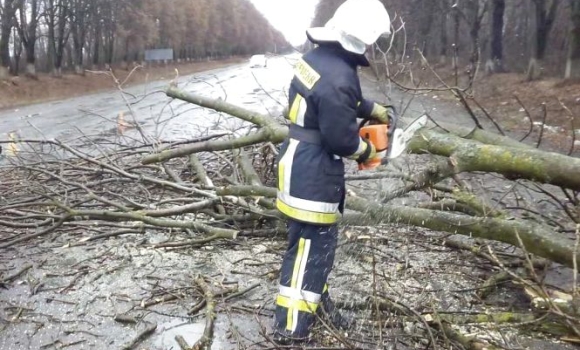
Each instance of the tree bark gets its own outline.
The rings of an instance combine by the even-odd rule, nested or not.
[[[453,173],[484,171],[498,173],[510,178],[522,178],[580,191],[580,159],[563,155],[558,153],[546,152],[533,149],[519,149],[502,146],[487,145],[479,142],[466,140],[450,134],[443,134],[429,130],[421,130],[413,139],[409,147],[410,151],[414,153],[427,153],[449,157],[449,170]]]
[[[383,223],[399,223],[428,228],[437,231],[451,232],[457,234],[503,242],[519,247],[520,239],[523,243],[526,251],[533,254],[570,267],[574,266],[574,241],[563,236],[541,225],[517,220],[509,220],[494,218],[484,218],[433,210],[416,208],[405,206],[388,206],[354,197],[348,197],[346,201],[346,208],[363,214],[346,215],[343,221],[347,224],[359,225],[363,222],[367,225]],[[580,260],[580,253],[576,257]]]
[[[0,79],[5,79],[8,75],[11,65],[10,48],[9,43],[13,25],[16,8],[15,0],[4,0],[4,5],[1,9],[0,24]]]
[[[74,57],[75,73],[80,75],[84,75],[84,57],[83,50],[85,46],[87,31],[87,22],[88,24],[90,6],[94,6],[92,4],[83,0],[73,0],[71,3],[71,30],[72,36]]]
[[[434,19],[435,9],[435,1],[431,0],[421,0],[420,4],[417,9],[420,15],[419,22],[419,47],[424,57],[428,58],[430,54],[430,48],[432,40],[431,34],[432,30],[432,24]]]
[[[505,4],[505,0],[493,0],[492,23],[491,54],[490,60],[487,65],[489,73],[504,72],[503,59],[503,32],[504,24]]]
[[[570,0],[570,4],[571,26],[569,40],[569,51],[566,66],[565,79],[575,79],[580,78],[580,0]]]
[[[448,51],[449,40],[448,31],[448,11],[449,5],[447,1],[443,1],[443,7],[440,11],[440,38],[439,63],[443,65],[447,63]]]
[[[552,0],[548,5],[547,0],[533,0],[535,7],[536,28],[535,31],[535,39],[533,55],[530,61],[527,74],[527,80],[533,80],[537,79],[542,75],[543,63],[545,56],[549,35],[554,23],[560,1],[561,0]]]
[[[36,78],[36,53],[37,35],[39,5],[38,0],[30,0],[28,1],[21,1],[19,11],[20,24],[18,27],[19,34],[25,50],[26,56],[26,75],[33,78]],[[30,8],[26,5],[30,3]]]

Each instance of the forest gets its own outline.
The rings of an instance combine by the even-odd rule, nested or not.
[[[145,49],[173,49],[175,60],[186,60],[225,57],[255,53],[273,52],[288,45],[282,34],[273,28],[257,9],[248,0],[29,0],[1,0],[0,8],[0,78],[6,78],[8,74],[17,75],[23,72],[34,77],[37,70],[61,75],[63,69],[82,73],[84,68],[98,68],[106,65],[139,63],[143,61]]]
[[[394,44],[393,53],[400,55],[407,52],[409,60],[420,60],[416,48],[432,64],[451,62],[458,58],[458,65],[471,66],[480,63],[489,72],[501,72],[506,71],[525,72],[530,80],[539,78],[543,75],[580,78],[580,0],[409,0],[382,0],[391,15],[393,26],[399,32]],[[323,25],[343,0],[322,0],[318,3],[314,25]]]

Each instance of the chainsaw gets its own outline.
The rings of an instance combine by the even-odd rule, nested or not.
[[[426,115],[421,116],[408,125],[405,129],[397,128],[398,116],[393,106],[386,106],[392,111],[389,114],[389,125],[374,120],[368,119],[363,120],[359,126],[359,133],[361,137],[369,140],[376,148],[376,156],[359,165],[359,170],[369,170],[375,168],[391,159],[397,158],[404,153],[410,140],[418,130],[426,126],[428,119]]]

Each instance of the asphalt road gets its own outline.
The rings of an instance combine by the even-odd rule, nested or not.
[[[42,292],[32,295],[27,283],[16,283],[8,290],[0,293],[0,306],[5,309],[19,305],[42,311],[39,315],[47,319],[43,328],[32,322],[12,322],[0,338],[0,349],[35,349],[64,340],[69,349],[114,348],[132,339],[139,328],[120,325],[113,320],[114,314],[134,309],[136,304],[150,296],[153,282],[169,289],[186,283],[191,272],[224,275],[243,282],[244,287],[256,282],[262,283],[255,295],[248,296],[243,305],[259,305],[276,293],[276,281],[266,281],[252,276],[266,276],[265,270],[241,276],[233,270],[258,268],[240,266],[236,263],[250,254],[259,255],[258,251],[209,249],[192,252],[159,252],[141,247],[138,236],[96,242],[88,248],[83,246],[62,248],[66,242],[79,239],[64,232],[53,241],[37,242],[0,255],[0,267],[9,266],[11,271],[33,260],[36,266],[29,275],[47,284]],[[134,128],[127,130],[123,138],[117,135],[118,116],[123,113],[126,121],[139,123],[148,138],[182,141],[210,132],[234,129],[242,124],[234,118],[167,98],[162,92],[170,81],[161,81],[128,88],[124,93],[114,91],[15,109],[0,111],[0,140],[8,138],[8,134],[15,133],[21,139],[56,139],[69,143],[89,140],[96,143],[117,140],[125,143],[140,142],[140,137]],[[291,76],[291,63],[287,58],[281,57],[270,60],[266,68],[252,68],[244,64],[183,77],[178,80],[179,87],[190,92],[223,99],[256,111],[278,116],[286,102],[286,92]],[[391,240],[388,245],[389,264],[378,268],[391,272],[395,261],[413,260],[412,270],[394,273],[399,295],[421,298],[416,292],[417,276],[424,285],[447,285],[454,290],[469,290],[473,285],[448,271],[458,272],[458,266],[446,264],[462,258],[453,251],[441,253],[440,247],[425,250],[424,231],[388,227],[383,233]],[[177,304],[159,305],[157,312],[148,314],[148,320],[158,321],[159,329],[141,346],[153,349],[178,348],[173,338],[182,334],[191,345],[201,336],[202,321],[170,316],[184,313],[182,308],[192,306],[180,300]],[[416,97],[393,90],[384,95],[374,82],[362,78],[363,90],[367,97],[401,106],[407,106],[405,117],[413,118],[427,111],[438,121],[450,121],[468,125],[471,121],[452,103],[444,103],[434,98]],[[214,349],[237,348],[232,343],[230,328],[234,325],[244,333],[259,336],[262,324],[269,325],[272,317],[262,318],[234,315],[228,319],[221,316],[217,321]],[[351,252],[343,248],[337,260],[341,262],[334,275],[334,285],[345,286],[352,282],[344,271],[353,272],[359,263]],[[82,280],[71,290],[61,288],[75,282],[78,263],[88,266],[90,280]],[[531,349],[563,349],[567,346],[534,340],[529,344]],[[269,263],[279,264],[279,256],[270,253],[274,246],[259,256]],[[421,244],[409,250],[408,239],[414,235]],[[171,238],[165,235],[148,237],[153,242],[164,241]],[[370,271],[369,262],[363,262],[365,271]],[[46,278],[47,272],[53,272],[52,280]],[[469,272],[460,272],[459,277],[467,276]],[[464,260],[460,260],[461,268],[466,265]],[[425,271],[440,271],[439,275]]]
[[[225,117],[217,113],[202,109],[181,101],[172,101],[162,91],[171,82],[167,80],[130,87],[123,92],[116,90],[58,101],[38,104],[0,111],[0,139],[6,140],[12,132],[20,139],[57,139],[63,142],[73,142],[81,138],[89,138],[95,142],[116,135],[119,115],[128,123],[139,123],[148,137],[170,141],[179,141],[194,137],[209,130],[236,127],[234,119]],[[246,63],[178,78],[179,87],[189,92],[222,99],[260,112],[274,115],[279,114],[286,99],[286,89],[291,77],[291,57],[278,57],[269,60],[267,67],[252,68]],[[140,138],[135,129],[130,129],[125,136],[130,140],[133,136]]]

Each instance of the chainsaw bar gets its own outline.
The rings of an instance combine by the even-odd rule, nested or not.
[[[391,143],[388,149],[387,159],[393,159],[398,157],[406,151],[409,142],[416,132],[427,125],[428,119],[426,115],[422,115],[416,119],[411,123],[403,130],[399,128],[395,129],[395,130],[391,139]]]

